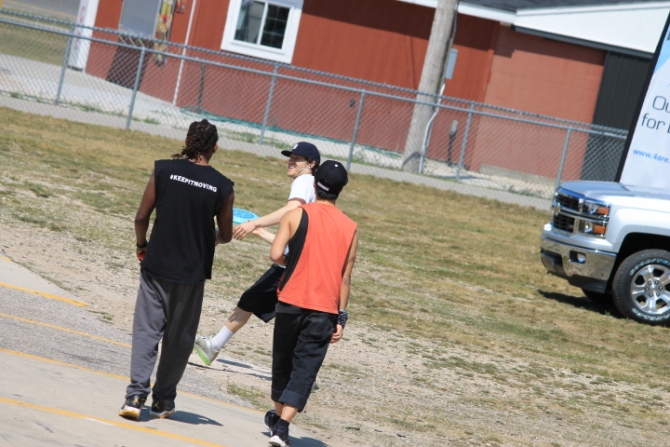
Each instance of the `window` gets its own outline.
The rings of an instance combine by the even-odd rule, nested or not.
[[[157,20],[162,2],[161,0],[150,0],[146,1],[123,1],[122,12],[119,24],[119,30],[128,33],[138,34],[144,37],[151,38],[155,35]]]
[[[230,0],[228,14],[222,44],[222,49],[247,55],[287,63],[291,62],[297,36],[303,0],[274,0],[270,1],[258,0]]]

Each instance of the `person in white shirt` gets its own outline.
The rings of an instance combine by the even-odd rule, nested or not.
[[[219,333],[210,339],[199,335],[195,339],[194,350],[206,365],[210,365],[223,347],[248,321],[253,314],[267,323],[275,317],[275,309],[277,302],[277,288],[286,267],[273,264],[252,286],[243,293],[237,305],[230,315]],[[293,179],[287,203],[282,207],[266,215],[240,225],[233,230],[233,237],[238,240],[242,240],[248,235],[252,233],[272,244],[275,235],[263,229],[278,224],[284,214],[304,204],[314,202],[316,198],[313,174],[320,164],[320,154],[316,146],[307,142],[298,142],[291,151],[285,150],[281,153],[289,157],[287,175]]]

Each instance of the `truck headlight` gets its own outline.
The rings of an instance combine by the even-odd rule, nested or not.
[[[579,222],[579,232],[585,234],[597,236],[604,237],[606,233],[607,225],[605,222],[595,222],[583,219]]]
[[[589,215],[608,217],[610,213],[610,205],[606,203],[598,201],[592,200],[584,199],[581,211]]]

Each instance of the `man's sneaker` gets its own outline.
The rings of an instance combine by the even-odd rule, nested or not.
[[[138,420],[140,416],[141,410],[147,398],[137,395],[136,395],[128,397],[119,412],[119,416],[129,419]]]
[[[275,431],[272,436],[269,440],[269,445],[277,447],[287,447],[291,446],[288,434],[288,429],[284,432],[280,431]]]
[[[151,417],[158,418],[166,418],[174,414],[176,410],[174,402],[167,402],[158,400],[153,402],[149,413]]]
[[[194,346],[194,350],[202,361],[207,365],[211,367],[211,364],[217,356],[219,352],[212,349],[211,342],[208,338],[197,335],[195,341]]]
[[[277,412],[273,409],[267,412],[264,419],[265,426],[270,432],[271,437],[274,434],[273,431],[274,426],[280,418],[276,413]]]

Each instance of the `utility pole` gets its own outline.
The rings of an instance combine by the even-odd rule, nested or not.
[[[425,93],[434,95],[438,94],[443,79],[445,62],[447,57],[448,42],[451,35],[453,20],[458,0],[438,0],[421,76],[416,100],[423,102],[437,102],[434,97],[425,95]],[[416,104],[414,108],[412,118],[403,156],[402,169],[409,172],[418,172],[424,133],[433,112],[433,106],[428,105]]]

